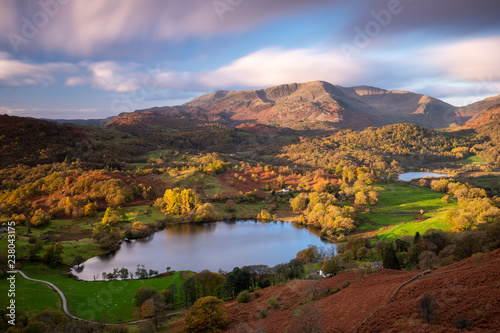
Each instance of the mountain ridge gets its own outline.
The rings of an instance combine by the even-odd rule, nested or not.
[[[463,114],[458,113],[459,108],[427,95],[400,90],[389,90],[368,86],[343,87],[323,81],[313,81],[302,83],[289,83],[266,88],[240,91],[219,90],[199,97],[180,106],[158,107],[121,114],[106,124],[110,126],[130,126],[141,122],[161,124],[174,124],[181,119],[189,119],[201,122],[217,122],[232,127],[236,127],[244,123],[258,123],[290,128],[295,128],[306,123],[315,124],[321,123],[326,128],[342,128],[361,129],[373,126],[381,126],[396,123],[411,123],[429,128],[444,128],[454,123],[461,125],[472,117],[469,113]]]

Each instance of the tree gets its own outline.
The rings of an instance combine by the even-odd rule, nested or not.
[[[235,267],[232,272],[226,273],[226,279],[224,287],[224,290],[228,293],[230,297],[234,299],[235,295],[236,295],[242,291],[250,288],[251,282],[251,278],[250,273],[242,270],[238,267]]]
[[[142,286],[144,287],[140,287],[133,297],[134,297],[136,306],[142,306],[143,303],[147,300],[158,294],[159,294],[157,290],[151,286]]]
[[[324,261],[322,265],[322,271],[326,276],[330,276],[335,275],[341,271],[342,267],[340,258],[339,254]]]
[[[212,296],[221,297],[223,287],[225,283],[225,278],[223,275],[205,270],[193,276],[193,278],[196,283],[196,287],[199,291],[198,295],[205,296]]]
[[[163,198],[157,200],[156,205],[160,207],[163,212],[167,214],[178,215],[186,214],[199,205],[200,199],[192,189],[185,189],[181,190],[177,187],[172,189],[167,189],[164,194]]]
[[[421,269],[432,269],[436,268],[439,263],[439,259],[436,254],[432,251],[425,251],[420,254],[419,259],[419,264]]]
[[[400,264],[395,251],[392,246],[387,246],[383,251],[383,257],[382,259],[383,263],[383,267],[386,268],[399,270],[401,269]]]
[[[95,203],[88,203],[84,208],[84,215],[90,217],[92,217],[96,215],[97,211],[97,207]]]
[[[153,317],[153,319],[156,329],[158,329],[158,316],[162,314],[166,309],[165,301],[161,298],[160,294],[156,293],[150,298],[145,301],[144,302],[141,307],[141,314],[143,318],[149,318]]]
[[[226,308],[223,301],[213,296],[208,296],[198,299],[185,316],[186,329],[190,332],[220,332],[224,330],[229,323],[229,320]]]
[[[195,222],[203,222],[216,221],[217,219],[217,214],[214,207],[211,203],[205,203],[197,208],[195,216]]]
[[[301,193],[296,197],[290,200],[290,203],[292,208],[295,213],[299,212],[303,212],[307,207],[309,200],[308,195],[304,193]]]
[[[48,245],[46,248],[46,252],[43,258],[44,262],[48,264],[49,266],[54,267],[61,263],[62,263],[62,259],[61,254],[63,251],[63,246],[58,243],[54,243],[56,244]]]
[[[429,294],[425,294],[420,298],[419,303],[419,311],[420,315],[426,319],[427,323],[428,323],[433,319],[437,309],[437,305],[436,302],[433,297]]]
[[[101,222],[103,226],[107,227],[116,225],[118,221],[114,210],[110,207],[108,207],[105,212],[105,213]]]
[[[30,243],[28,246],[28,261],[35,261],[37,258],[37,256],[41,249],[43,244],[41,240],[37,240],[33,243]]]
[[[307,305],[307,306],[300,308],[294,312],[293,317],[294,315],[293,328],[294,326],[293,332],[309,333],[322,332],[322,322],[323,318],[319,312],[319,310],[312,305]]]
[[[296,259],[302,260],[303,262],[308,263],[316,263],[320,261],[321,259],[321,255],[317,246],[313,245],[309,245],[308,248],[300,251],[296,254]]]
[[[285,180],[283,175],[280,174],[277,179],[278,185],[278,187],[284,189],[286,186]]]

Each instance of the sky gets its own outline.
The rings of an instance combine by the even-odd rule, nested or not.
[[[0,114],[55,119],[97,119],[157,106],[180,105],[198,96],[218,90],[241,90],[263,88],[281,84],[322,80],[343,86],[368,85],[390,90],[406,90],[433,96],[456,106],[466,105],[500,93],[500,0],[196,0],[0,0]]]

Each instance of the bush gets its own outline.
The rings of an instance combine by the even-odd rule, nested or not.
[[[351,285],[351,281],[347,280],[348,281],[344,281],[342,284],[342,289],[344,289],[350,286]]]
[[[428,323],[433,319],[437,309],[437,306],[436,302],[433,297],[429,294],[425,294],[420,298],[419,305],[419,311],[422,317],[424,317]]]
[[[263,308],[258,310],[258,314],[257,315],[258,319],[263,319],[269,316],[270,313],[268,309]]]
[[[276,298],[271,298],[267,299],[267,303],[273,308],[279,308],[279,297],[274,297]]]
[[[341,288],[337,286],[333,288],[334,289],[329,290],[328,294],[331,295],[336,293],[340,291],[341,289]]]
[[[461,317],[463,316],[459,317],[455,320],[455,328],[459,329],[463,329],[470,330],[473,328],[473,324],[470,320],[465,317]]]
[[[251,300],[252,296],[248,290],[244,290],[238,294],[236,299],[238,303],[247,303]]]

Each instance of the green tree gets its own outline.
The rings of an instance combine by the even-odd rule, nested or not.
[[[62,263],[62,259],[61,255],[63,251],[63,246],[58,243],[54,243],[56,244],[48,245],[46,248],[46,252],[43,259],[45,263],[47,263],[49,266],[54,267],[61,263]]]
[[[383,251],[383,257],[382,259],[383,263],[383,267],[386,268],[399,270],[401,269],[400,264],[395,251],[392,246],[387,246]]]
[[[205,333],[216,332],[221,332],[226,328],[229,323],[229,320],[226,308],[223,301],[213,296],[209,296],[198,299],[185,316],[186,329],[190,332],[201,332]]]
[[[339,273],[342,269],[341,259],[339,255],[336,255],[324,261],[323,260],[322,268],[322,272],[327,276],[333,276]]]

